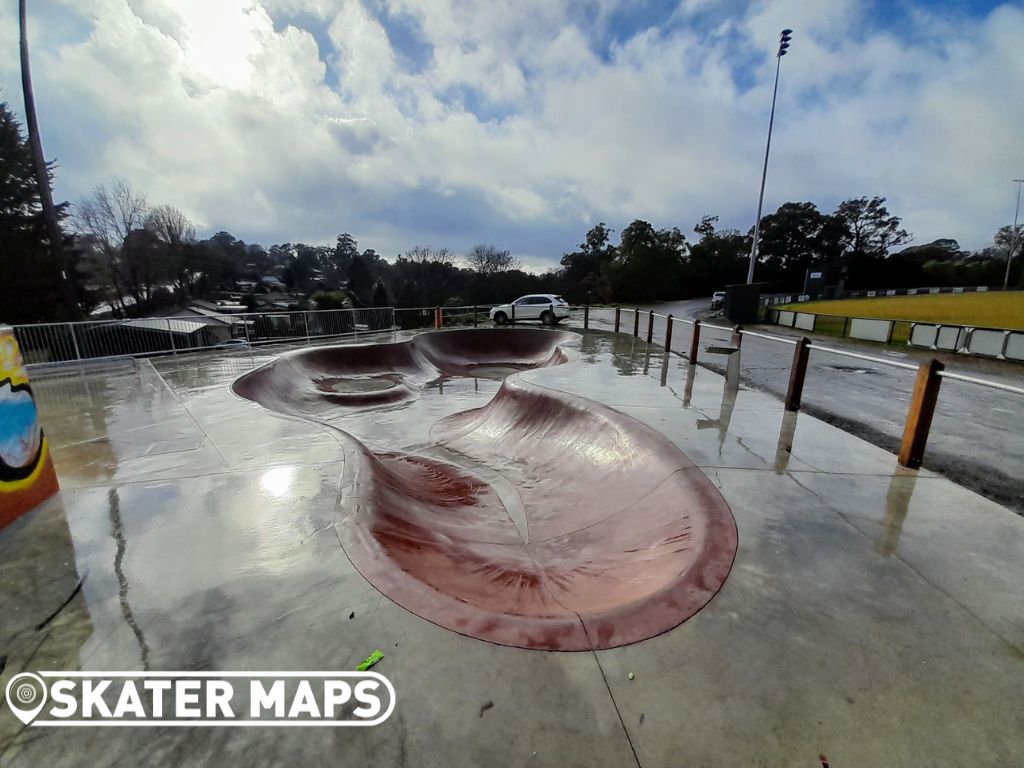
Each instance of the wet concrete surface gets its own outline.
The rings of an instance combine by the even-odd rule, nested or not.
[[[680,449],[622,413],[571,393],[585,364],[575,358],[594,349],[576,333],[537,329],[456,329],[397,342],[294,351],[236,380],[232,390],[272,411],[304,417],[336,427],[349,448],[338,521],[342,546],[361,574],[394,601],[422,617],[468,636],[520,647],[551,650],[600,649],[636,642],[674,627],[705,606],[725,581],[736,551],[736,526],[721,495]],[[478,378],[481,371],[500,378],[519,370],[536,374],[509,379],[480,407],[458,411],[441,420],[428,409],[410,407],[416,399],[438,400],[442,381]],[[348,393],[368,376],[389,376],[395,390]],[[382,443],[376,414],[387,411],[400,427],[401,437],[388,428],[391,445]],[[408,447],[408,437],[427,429],[429,441]],[[330,417],[348,414],[344,425]]]
[[[943,381],[924,465],[1024,515],[1024,443],[1024,397],[951,380]],[[801,409],[892,452],[898,452],[915,376],[913,371],[812,351]],[[1024,364],[930,351],[888,346],[801,332],[767,324],[754,330],[795,339],[808,334],[816,343],[917,365],[937,356],[951,370],[1020,387],[1024,385]],[[747,336],[743,339],[742,376],[744,383],[782,398],[786,395],[793,354],[792,346]],[[706,313],[710,306],[707,300],[687,300],[643,307],[661,313],[692,319]],[[674,324],[673,349],[684,354],[689,346],[690,325]],[[704,328],[701,345],[727,341],[726,333]],[[609,310],[591,311],[602,327],[611,327]],[[701,363],[724,373],[723,362],[705,355]],[[656,318],[655,341],[664,341],[664,321]],[[632,333],[632,312],[623,314],[623,329]],[[647,312],[641,315],[641,335],[646,335]],[[717,325],[729,325],[723,317],[707,321]]]
[[[654,638],[608,650],[565,653],[527,650],[488,643],[443,629],[390,601],[363,578],[344,553],[337,524],[347,456],[332,430],[270,412],[230,393],[227,384],[277,353],[181,356],[98,377],[37,379],[37,398],[63,486],[60,496],[0,532],[0,686],[23,669],[351,669],[375,647],[386,652],[378,669],[395,684],[399,703],[391,719],[374,729],[23,729],[6,709],[0,710],[0,764],[5,765],[519,765],[819,765],[823,753],[833,766],[1014,765],[1024,762],[1024,558],[1024,522],[1010,511],[931,472],[898,470],[892,455],[808,415],[784,415],[777,398],[753,390],[725,393],[720,376],[630,339],[587,334],[574,376],[559,385],[649,425],[687,455],[730,505],[740,537],[735,563],[719,594],[689,621]],[[439,386],[427,420],[483,404],[498,390],[496,381]],[[542,388],[553,368],[519,373],[517,379]],[[381,435],[402,434],[395,421]],[[411,431],[406,446],[422,443]]]

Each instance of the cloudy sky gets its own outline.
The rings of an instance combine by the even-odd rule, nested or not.
[[[224,229],[249,242],[330,242],[343,230],[389,257],[421,242],[463,251],[478,241],[509,248],[535,267],[553,263],[600,220],[619,230],[635,217],[688,232],[704,213],[720,215],[721,225],[745,230],[753,225],[779,29],[792,27],[795,41],[783,64],[765,212],[788,200],[811,200],[827,211],[845,197],[883,194],[918,242],[953,236],[969,249],[987,246],[994,230],[1012,220],[1015,186],[1009,180],[1024,173],[1024,4],[976,1],[734,0],[586,0],[29,0],[34,79],[46,153],[59,162],[56,195],[73,202],[98,183],[123,178],[155,203],[170,203],[186,211],[204,234]],[[0,4],[0,98],[23,110],[17,55],[17,2]]]

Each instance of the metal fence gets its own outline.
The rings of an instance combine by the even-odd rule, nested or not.
[[[494,324],[490,316],[490,310],[497,305],[479,304],[477,305],[398,308],[394,310],[397,328],[406,330],[453,327],[475,327]],[[558,322],[583,321],[586,308],[582,306],[570,306],[568,318],[559,318]],[[509,310],[511,314],[507,321],[517,324],[527,323],[536,324],[541,322],[539,318],[515,317],[514,307]]]
[[[241,348],[279,342],[358,336],[395,328],[395,311],[390,308],[377,308],[187,316],[38,324],[13,326],[25,363],[31,365],[119,357],[136,357],[181,353],[224,348]]]

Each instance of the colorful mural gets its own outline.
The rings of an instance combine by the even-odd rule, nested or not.
[[[59,487],[47,440],[38,421],[37,410],[16,338],[12,329],[0,325],[0,529],[57,492]]]

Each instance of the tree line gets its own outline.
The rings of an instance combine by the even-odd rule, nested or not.
[[[525,271],[518,256],[493,244],[478,244],[461,256],[446,248],[417,245],[389,260],[371,248],[362,249],[354,236],[342,232],[333,245],[247,243],[225,231],[200,239],[185,213],[170,205],[151,205],[142,194],[121,181],[99,186],[77,204],[55,206],[63,234],[62,264],[50,248],[30,147],[7,104],[0,104],[0,302],[4,321],[16,323],[77,319],[96,313],[120,317],[163,313],[194,299],[215,300],[238,294],[252,310],[269,303],[299,309],[395,305],[399,307],[484,304],[507,301],[525,293],[559,293],[573,303],[638,302],[705,296],[731,283],[745,282],[752,232],[718,228],[718,216],[704,215],[693,228],[692,240],[680,228],[657,229],[647,221],[635,220],[617,234],[603,222],[591,227],[576,250],[562,255],[559,266],[541,274]],[[1008,225],[995,234],[993,246],[970,254],[952,239],[897,249],[911,241],[899,218],[888,211],[884,197],[846,199],[828,214],[810,202],[787,202],[761,220],[756,278],[767,290],[800,291],[807,269],[824,267],[849,289],[1001,283],[1012,232]],[[1024,274],[1017,259],[1011,279],[1019,286]]]

